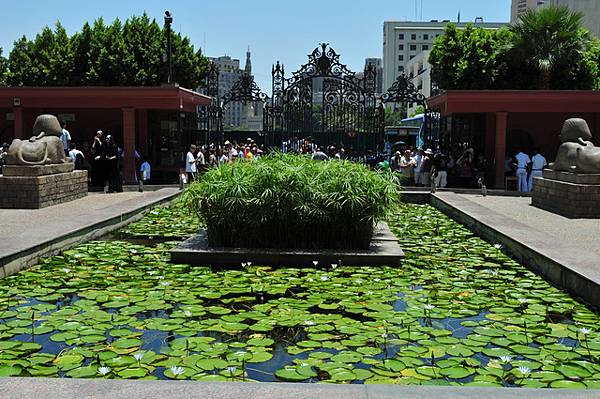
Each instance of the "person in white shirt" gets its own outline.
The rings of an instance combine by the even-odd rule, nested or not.
[[[517,179],[517,187],[519,192],[530,192],[529,188],[527,176],[527,166],[531,161],[530,157],[520,150],[515,157],[517,165],[516,175]]]
[[[81,151],[76,148],[76,143],[74,142],[70,142],[70,150],[68,154],[70,159],[71,159],[74,164],[74,168],[77,170],[84,170],[85,168],[85,159],[84,155]]]
[[[541,155],[539,149],[535,149],[534,154],[531,161],[532,163],[532,168],[531,172],[529,176],[528,187],[531,192],[533,185],[533,177],[542,177],[543,175],[542,171],[547,165],[547,161],[543,155]]]
[[[423,156],[423,150],[420,146],[416,152],[415,156],[414,157],[416,164],[414,168],[414,181],[416,186],[419,187],[422,185],[422,162],[424,157]]]
[[[62,131],[60,139],[62,143],[64,151],[66,156],[69,156],[69,152],[71,137],[69,132],[66,128],[67,126],[67,122],[63,120],[62,125]]]
[[[197,170],[196,165],[196,158],[195,154],[196,150],[196,145],[192,144],[186,156],[186,168],[185,170],[188,176],[188,182],[192,182],[195,176]]]

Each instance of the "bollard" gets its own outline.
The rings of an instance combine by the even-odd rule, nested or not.
[[[179,184],[179,188],[180,190],[184,190],[184,179],[183,174],[180,174]]]
[[[144,186],[143,181],[144,180],[140,179],[138,181],[138,192],[140,192],[140,193],[144,191],[143,186]]]

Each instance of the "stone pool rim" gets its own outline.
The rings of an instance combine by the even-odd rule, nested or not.
[[[188,239],[169,251],[171,255],[171,262],[197,265],[227,267],[239,267],[241,263],[249,262],[266,266],[307,267],[315,267],[312,261],[318,261],[317,267],[326,267],[341,262],[345,266],[399,266],[404,255],[397,238],[391,231],[387,223],[381,222],[376,227],[369,250],[306,250],[250,248],[237,248],[209,247],[204,229],[198,234]]]
[[[80,379],[21,377],[0,378],[0,387],[3,399],[24,399],[46,397],[54,399],[71,398],[106,398],[117,399],[122,398],[133,399],[152,398],[169,399],[192,398],[205,399],[209,398],[230,399],[252,398],[261,399],[277,398],[296,399],[389,399],[393,398],[414,399],[459,399],[482,398],[507,399],[537,398],[544,399],[578,399],[600,397],[600,390],[582,390],[542,388],[460,387],[413,386],[368,384],[364,385],[350,384],[317,384],[276,382],[269,383],[211,382],[160,380],[148,381],[134,380]]]

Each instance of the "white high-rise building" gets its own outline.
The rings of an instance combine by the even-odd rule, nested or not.
[[[444,29],[450,20],[438,21],[434,20],[429,22],[389,21],[384,21],[383,32],[383,91],[385,92],[395,81],[399,75],[406,72],[407,63],[421,52],[430,50],[435,39],[444,33]],[[475,25],[487,29],[498,29],[506,25],[506,23],[492,23],[476,22]],[[467,23],[454,23],[459,29],[465,27]]]
[[[600,37],[600,0],[512,0],[511,15],[511,23],[515,23],[522,14],[529,10],[551,5],[563,5],[568,7],[574,11],[581,12],[584,16],[584,26],[592,32],[595,36]]]
[[[518,19],[523,14],[530,9],[534,9],[544,4],[546,0],[512,0],[511,9],[511,24],[515,23]]]
[[[223,112],[223,125],[225,130],[231,130],[229,129],[258,131],[262,130],[262,105],[253,103],[245,104],[235,101],[233,101],[227,104]],[[219,98],[223,98],[239,80],[244,72],[252,76],[251,55],[250,49],[247,50],[245,66],[243,70],[240,67],[240,59],[233,59],[229,56],[225,56],[210,58],[219,68]]]

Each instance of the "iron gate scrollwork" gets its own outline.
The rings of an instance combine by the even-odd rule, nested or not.
[[[266,103],[264,115],[264,131],[270,146],[295,149],[295,143],[308,137],[319,146],[337,145],[342,146],[351,153],[363,155],[366,149],[378,150],[383,141],[383,108],[376,95],[376,72],[373,66],[369,65],[362,75],[358,76],[339,60],[340,55],[325,42],[313,50],[305,64],[289,78],[285,77],[285,68],[279,61],[272,67],[272,98]]]

